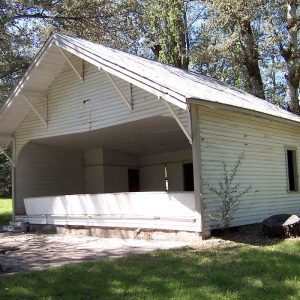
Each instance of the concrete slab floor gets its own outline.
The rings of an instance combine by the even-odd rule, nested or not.
[[[187,246],[187,243],[178,241],[130,240],[81,236],[52,234],[0,233],[0,249],[14,247],[19,249],[0,254],[0,264],[2,268],[1,275],[18,272],[26,272],[53,267],[61,266],[66,264],[115,257],[120,257],[131,254],[138,254],[145,253],[159,249],[166,249],[177,248]]]

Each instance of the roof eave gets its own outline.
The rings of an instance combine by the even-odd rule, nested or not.
[[[223,104],[218,102],[214,102],[206,100],[195,98],[187,98],[187,103],[190,104],[202,105],[211,108],[215,109],[219,109],[233,112],[237,112],[242,114],[254,116],[272,121],[274,121],[287,124],[296,126],[300,126],[300,120],[298,121],[290,119],[261,112],[244,108],[231,105],[227,104]]]

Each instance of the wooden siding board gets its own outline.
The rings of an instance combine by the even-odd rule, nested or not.
[[[243,115],[238,113],[209,108],[201,106],[199,110],[201,145],[201,153],[203,177],[215,186],[222,177],[223,171],[222,161],[226,162],[228,172],[232,169],[242,151],[245,151],[245,158],[239,171],[236,181],[241,183],[241,189],[251,185],[252,189],[249,194],[245,195],[236,214],[232,225],[240,225],[261,222],[264,218],[277,213],[300,213],[300,192],[288,193],[287,188],[285,154],[284,146],[291,145],[296,147],[300,152],[300,134],[298,128],[252,116]],[[206,207],[204,219],[208,227],[213,228],[217,226],[210,217],[219,207],[219,199],[204,186],[204,191]],[[298,160],[298,169],[300,166],[300,161]]]

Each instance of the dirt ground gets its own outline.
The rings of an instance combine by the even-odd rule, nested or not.
[[[131,254],[139,254],[160,249],[165,249],[176,248],[186,246],[186,243],[177,241],[158,241],[136,240],[113,239],[84,236],[65,235],[53,234],[0,233],[0,261],[1,269],[0,275],[18,272],[24,272],[51,267],[61,266],[65,264],[93,260],[103,259],[109,257],[119,257]]]
[[[125,256],[131,254],[140,254],[145,253],[159,249],[167,249],[184,247],[211,248],[226,248],[238,244],[246,244],[254,246],[269,245],[279,242],[281,239],[272,239],[268,238],[262,234],[261,225],[251,225],[238,228],[234,228],[228,232],[215,232],[213,238],[206,240],[196,239],[188,241],[148,240],[134,239],[122,239],[104,238],[88,236],[65,235],[61,234],[13,233],[0,233],[0,276],[11,273],[23,272],[60,266],[70,263],[74,263],[92,260],[97,260],[107,258],[115,258]],[[300,241],[300,237],[292,239]],[[5,253],[3,250],[12,250]]]

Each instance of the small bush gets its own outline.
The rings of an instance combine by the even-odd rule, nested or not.
[[[251,185],[241,190],[240,183],[235,183],[235,179],[238,173],[240,167],[244,158],[244,152],[242,152],[238,159],[236,164],[230,172],[227,169],[226,163],[223,161],[223,178],[218,182],[218,186],[213,186],[208,182],[204,180],[204,184],[208,186],[209,191],[210,191],[217,195],[220,200],[221,204],[216,213],[210,216],[214,220],[222,224],[224,229],[228,229],[234,217],[234,214],[237,210],[240,204],[242,197],[246,194],[251,190]]]

